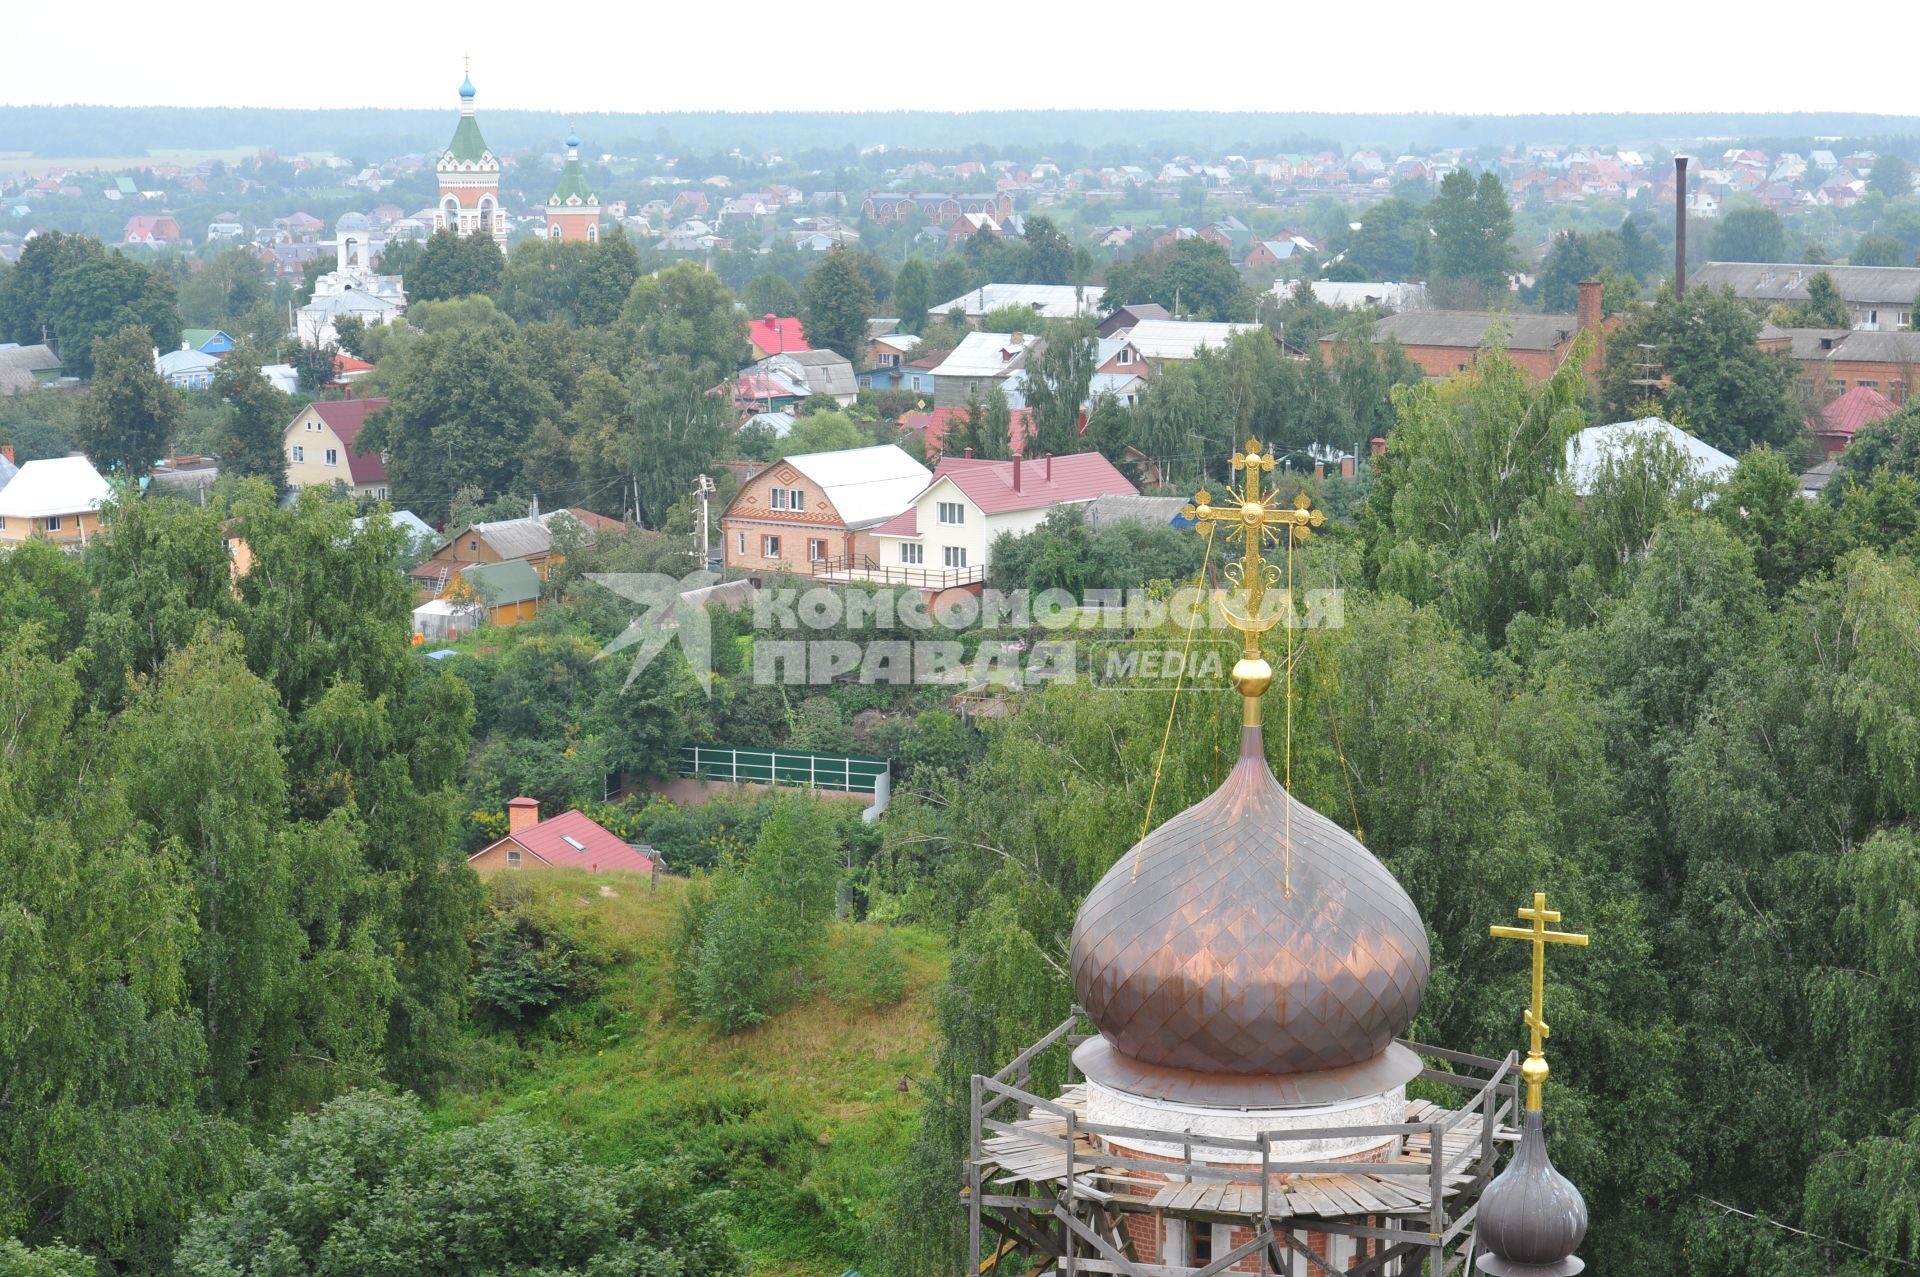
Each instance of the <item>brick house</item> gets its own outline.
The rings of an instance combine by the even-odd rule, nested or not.
[[[1601,286],[1597,280],[1581,281],[1576,315],[1434,310],[1401,311],[1375,321],[1371,339],[1377,343],[1393,337],[1428,378],[1443,379],[1469,368],[1494,336],[1504,330],[1507,353],[1514,363],[1537,380],[1549,379],[1567,359],[1580,332],[1593,331],[1596,339],[1588,370],[1599,367],[1607,325],[1601,313]],[[1338,336],[1323,336],[1319,343],[1323,359],[1331,360]]]
[[[1812,398],[1816,391],[1821,398],[1836,397],[1860,387],[1881,393],[1897,407],[1903,406],[1920,370],[1920,333],[1845,329],[1781,329],[1770,325],[1763,327],[1756,342],[1763,348],[1784,350],[1800,367],[1801,388]]]
[[[538,800],[519,796],[508,803],[508,833],[472,854],[467,862],[476,872],[545,868],[572,868],[594,873],[626,873],[653,876],[658,870],[658,857],[652,848],[628,844],[575,808],[546,820],[540,820]]]
[[[181,242],[181,232],[176,219],[167,215],[138,215],[129,219],[124,229],[123,242],[127,244],[151,247],[177,244]]]
[[[793,456],[770,463],[743,484],[720,518],[725,566],[730,569],[804,574],[824,569],[825,564],[855,560],[877,549],[870,530],[904,510],[930,480],[931,472],[896,445],[879,446]]]

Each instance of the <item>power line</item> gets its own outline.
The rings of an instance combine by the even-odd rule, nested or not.
[[[1879,1252],[1871,1251],[1864,1247],[1836,1238],[1793,1227],[1782,1222],[1740,1209],[1700,1194],[1694,1194],[1695,1198],[1729,1213],[1822,1243],[1843,1247],[1874,1259],[1898,1265],[1904,1268],[1920,1270],[1920,1264]]]

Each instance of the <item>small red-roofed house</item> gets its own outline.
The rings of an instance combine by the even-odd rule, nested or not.
[[[945,442],[950,431],[965,424],[968,407],[946,407],[905,414],[900,420],[901,428],[921,435],[924,456],[933,461],[946,453]],[[1020,455],[1033,428],[1031,408],[1010,409],[1008,428],[1008,453],[1013,456]]]
[[[1842,394],[1824,408],[1813,432],[1828,457],[1836,455],[1850,443],[1858,430],[1895,413],[1899,409],[1888,397],[1871,387],[1857,385]]]
[[[167,215],[138,215],[129,219],[124,229],[124,242],[130,245],[151,246],[178,244],[181,240],[180,228],[175,218]]]
[[[469,856],[468,864],[478,872],[532,868],[572,868],[594,873],[625,873],[652,876],[657,868],[657,857],[651,849],[630,845],[575,808],[546,820],[540,820],[538,800],[519,796],[508,803],[508,833]]]
[[[760,318],[749,322],[748,335],[755,362],[779,354],[805,352],[812,349],[806,339],[801,320],[797,318],[781,318],[769,313]]]

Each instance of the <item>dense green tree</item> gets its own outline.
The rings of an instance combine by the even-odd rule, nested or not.
[[[54,319],[51,308],[52,291],[63,276],[82,264],[104,258],[106,251],[99,240],[87,235],[53,231],[29,237],[14,268],[0,279],[0,340],[28,344],[39,343],[53,335]]]
[[[978,459],[1006,460],[1011,456],[1010,439],[1011,411],[1003,391],[996,383],[985,396],[973,393],[964,409],[949,424],[941,445],[943,454],[957,457],[968,456]]]
[[[1785,260],[1787,251],[1784,226],[1778,214],[1762,206],[1747,204],[1729,209],[1720,217],[1708,239],[1708,254],[1712,260],[1738,262],[1779,262]]]
[[[1026,279],[1020,282],[1057,285],[1072,282],[1075,264],[1074,246],[1068,237],[1050,218],[1040,215],[1027,217],[1021,237],[1026,247]]]
[[[224,250],[208,259],[198,271],[189,276],[178,294],[181,319],[190,326],[233,328],[240,326],[245,316],[268,297],[269,289],[264,270],[253,250],[242,245]]]
[[[1354,233],[1341,264],[1351,267],[1354,279],[1395,282],[1413,280],[1421,271],[1426,252],[1427,222],[1420,208],[1402,199],[1391,197],[1374,205],[1364,213],[1360,229]]]
[[[1123,305],[1146,302],[1158,303],[1182,318],[1222,322],[1251,320],[1254,300],[1224,247],[1202,239],[1181,239],[1143,257],[1127,259],[1108,267],[1105,283],[1104,303],[1109,313]]]
[[[1911,167],[1905,159],[1891,152],[1883,152],[1876,157],[1867,175],[1868,191],[1882,195],[1889,200],[1910,197],[1914,192]]]
[[[801,318],[811,347],[836,351],[859,367],[864,365],[868,321],[875,309],[874,292],[855,254],[843,248],[833,248],[808,276],[803,291]]]
[[[7,993],[0,1000],[0,1114],[0,1215],[13,1235],[33,1245],[59,1239],[146,1271],[162,1271],[193,1203],[230,1186],[245,1141],[238,1126],[203,1110],[205,1049],[183,970],[194,941],[194,903],[181,849],[140,837],[118,789],[99,767],[105,746],[99,726],[81,716],[81,692],[73,660],[55,661],[44,653],[43,638],[32,625],[0,631],[0,750],[9,760],[0,774],[0,950],[4,957]],[[4,1261],[25,1265],[16,1250]]]
[[[926,322],[928,309],[936,300],[932,294],[932,276],[924,261],[918,257],[911,257],[903,264],[895,276],[893,304],[901,323],[901,330],[910,333],[920,333]]]
[[[1618,231],[1623,268],[1639,282],[1648,283],[1655,281],[1661,272],[1665,261],[1661,246],[1654,238],[1643,231],[1637,218],[1631,214],[1623,219]]]
[[[388,376],[389,405],[371,417],[363,437],[365,447],[384,451],[394,499],[419,512],[444,513],[457,489],[471,484],[490,494],[505,494],[517,476],[516,454],[505,442],[529,438],[541,420],[556,412],[550,392],[532,376],[518,341],[487,329],[465,328],[428,334],[409,344]]]
[[[1805,302],[1793,308],[1794,327],[1851,328],[1852,312],[1831,274],[1825,271],[1818,271],[1808,281],[1808,296]]]
[[[99,467],[135,482],[167,452],[179,410],[177,396],[155,370],[148,329],[131,325],[95,341],[92,350],[93,379],[80,420],[82,446]]]
[[[1562,582],[1555,560],[1534,561],[1540,526],[1564,521],[1570,497],[1555,481],[1563,468],[1567,442],[1585,422],[1579,406],[1584,388],[1578,360],[1570,358],[1551,380],[1537,385],[1498,348],[1483,352],[1468,375],[1441,382],[1396,389],[1397,421],[1369,498],[1367,566],[1381,587],[1420,603],[1436,603],[1464,632],[1493,647],[1502,643],[1509,623],[1521,612],[1544,611]]]
[[[85,377],[92,376],[94,343],[134,325],[145,331],[150,349],[166,352],[178,347],[180,328],[172,281],[162,274],[117,254],[85,260],[59,276],[49,297],[46,314],[58,338],[64,373]]]
[[[872,438],[844,413],[836,411],[820,411],[801,416],[786,435],[776,441],[770,459],[801,454],[848,449],[872,445]]]
[[[1869,234],[1860,237],[1848,259],[1851,265],[1884,267],[1908,265],[1912,256],[1911,251],[1899,240],[1887,235]]]
[[[796,316],[800,306],[800,295],[795,286],[782,275],[764,272],[750,280],[742,293],[742,303],[750,315],[758,316],[770,314],[780,317]]]
[[[284,432],[295,413],[291,398],[273,388],[258,371],[259,359],[244,345],[221,363],[215,374],[214,391],[227,406],[226,435],[217,452],[223,474],[258,477],[268,480],[276,490],[285,485]]]
[[[317,394],[333,382],[338,373],[339,348],[331,342],[321,343],[299,341],[290,344],[285,360],[294,368],[298,389],[309,394]]]
[[[1564,231],[1555,236],[1536,278],[1537,297],[1542,308],[1551,312],[1571,313],[1576,307],[1578,282],[1597,277],[1602,268],[1625,270],[1625,248],[1613,232],[1601,232],[1587,236],[1575,231]]]
[[[678,357],[712,386],[747,361],[746,318],[734,304],[734,298],[717,277],[697,265],[683,262],[637,281],[624,309],[624,320],[638,329],[641,349],[648,360],[661,361]]]
[[[1756,346],[1760,319],[1729,292],[1693,287],[1679,300],[1665,287],[1652,304],[1632,307],[1608,339],[1606,361],[1598,381],[1602,410],[1610,421],[1631,417],[1646,398],[1646,388],[1633,383],[1646,377],[1645,362],[1651,357],[1671,382],[1661,397],[1666,411],[1677,415],[1706,442],[1737,455],[1756,443],[1797,450],[1802,439],[1802,416],[1791,395],[1795,369],[1784,353]]]
[[[1492,171],[1483,172],[1477,180],[1467,169],[1457,169],[1442,180],[1437,196],[1427,211],[1433,231],[1431,276],[1436,284],[1474,289],[1483,297],[1504,293],[1513,259],[1511,210],[1504,187]]]
[[[479,234],[462,235],[449,227],[435,232],[427,241],[418,258],[404,276],[409,301],[429,301],[496,293],[505,269],[505,258],[490,236]]]
[[[526,240],[513,247],[497,288],[501,311],[522,323],[566,321],[581,327],[606,326],[618,320],[640,272],[638,256],[623,232],[616,231],[594,242],[563,242],[538,238]]]
[[[561,1277],[730,1277],[740,1266],[715,1214],[700,1205],[689,1184],[673,1172],[590,1164],[575,1137],[512,1115],[454,1131],[436,1132],[413,1098],[358,1092],[294,1120],[284,1134],[250,1160],[246,1187],[222,1209],[200,1215],[181,1248],[177,1269],[190,1277],[261,1277],[292,1269],[318,1277],[411,1273],[426,1277],[518,1271]]]
[[[1087,401],[1092,378],[1098,365],[1098,334],[1091,319],[1056,320],[1047,323],[1042,350],[1027,362],[1024,391],[1031,417],[1033,435],[1024,456],[1065,455],[1084,451],[1080,428],[1081,408]]]

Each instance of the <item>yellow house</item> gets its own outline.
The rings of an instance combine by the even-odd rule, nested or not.
[[[385,398],[314,402],[301,411],[286,428],[283,439],[289,484],[294,487],[329,486],[344,482],[356,497],[382,501],[388,497],[388,483],[382,454],[359,450],[358,439],[368,416],[388,404]]]
[[[0,491],[0,544],[21,543],[34,536],[79,548],[100,531],[99,509],[111,499],[111,487],[84,456],[73,456],[27,462]]]

